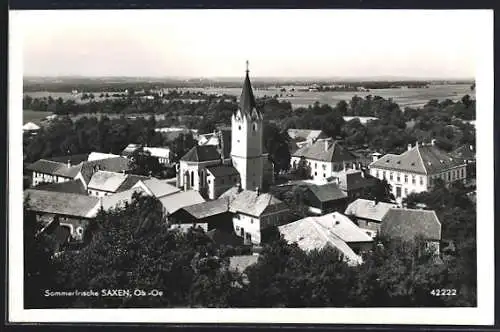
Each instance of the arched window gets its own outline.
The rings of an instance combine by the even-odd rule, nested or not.
[[[253,123],[253,131],[256,131],[257,129],[257,123]]]
[[[191,184],[190,184],[192,188],[194,185],[194,171],[191,171],[191,176],[190,181],[191,179]]]

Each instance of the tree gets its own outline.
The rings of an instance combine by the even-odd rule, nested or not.
[[[144,150],[142,147],[137,149],[132,153],[131,158],[131,173],[139,175],[148,176],[155,175],[161,172],[162,168],[157,158],[151,156],[151,152]]]

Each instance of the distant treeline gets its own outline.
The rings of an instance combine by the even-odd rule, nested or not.
[[[230,81],[202,79],[157,79],[153,80],[109,79],[102,79],[80,78],[81,79],[40,80],[29,79],[25,80],[23,86],[23,92],[30,92],[44,91],[53,92],[71,92],[74,90],[82,91],[117,92],[128,90],[144,90],[186,88],[241,88],[241,80]],[[404,86],[414,88],[425,87],[431,84],[471,84],[474,82],[468,81],[433,81],[399,80],[395,81],[389,80],[370,81],[328,80],[259,80],[257,77],[252,83],[255,88],[263,89],[270,88],[278,88],[284,86],[309,86],[313,84],[321,86],[344,85],[352,88],[361,87],[368,89],[397,88]]]

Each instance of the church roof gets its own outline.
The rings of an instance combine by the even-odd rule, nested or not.
[[[243,85],[242,91],[239,102],[239,109],[243,115],[250,116],[255,116],[262,117],[261,113],[257,110],[256,105],[255,97],[254,96],[253,91],[249,77],[249,72],[247,68],[245,79]],[[248,61],[247,64],[248,67]]]
[[[221,159],[220,153],[218,151],[216,146],[208,145],[203,145],[201,146],[197,145],[187,152],[181,159],[181,161],[200,162],[215,160]]]

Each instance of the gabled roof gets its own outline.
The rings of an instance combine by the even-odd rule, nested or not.
[[[289,137],[293,140],[300,141],[312,141],[321,138],[327,138],[326,134],[324,134],[322,130],[297,129],[288,129],[287,133]]]
[[[99,203],[99,198],[84,195],[68,193],[63,193],[50,191],[29,189],[24,192],[24,196],[30,198],[28,203],[30,210],[38,212],[51,213],[56,214],[73,216],[77,217],[92,218],[97,214]]]
[[[107,153],[95,152],[91,152],[88,157],[87,160],[88,161],[100,160],[104,159],[120,157],[119,155],[111,154]]]
[[[170,149],[167,147],[143,147],[144,151],[148,151],[149,152],[151,156],[159,158],[169,158],[170,156]]]
[[[214,177],[222,177],[234,175],[238,175],[239,173],[233,166],[225,165],[218,165],[220,166],[207,167],[207,171],[211,173]]]
[[[370,200],[362,199],[358,199],[353,202],[349,204],[345,211],[345,215],[349,216],[353,216],[358,218],[371,220],[381,222],[383,218],[390,209],[398,205],[384,202],[377,202]]]
[[[87,192],[84,185],[81,180],[73,180],[64,182],[54,183],[43,184],[31,189],[38,190],[52,191],[54,192],[69,193],[87,195]]]
[[[285,203],[268,193],[262,193],[258,194],[256,191],[243,190],[239,192],[238,188],[232,188],[221,195],[219,199],[225,198],[229,198],[230,202],[230,212],[237,213],[241,213],[256,217],[260,217],[261,215],[273,212],[286,211],[288,208]]]
[[[40,128],[41,127],[32,122],[27,122],[29,123],[24,124],[22,128],[24,130],[30,131],[31,130],[39,130]]]
[[[322,185],[311,184],[307,184],[307,188],[317,197],[319,201],[324,202],[333,201],[347,198],[347,194],[346,194],[339,188],[337,184],[333,183],[330,183]]]
[[[147,179],[142,181],[144,185],[148,188],[155,197],[159,198],[172,194],[182,191],[178,188],[158,179],[154,178],[149,178]]]
[[[169,215],[184,207],[200,203],[205,202],[205,200],[197,191],[191,190],[183,191],[162,197],[159,199]]]
[[[358,159],[355,155],[343,147],[337,142],[332,142],[328,140],[319,140],[311,145],[307,145],[302,147],[293,153],[293,156],[298,157],[303,157],[307,159],[311,159],[328,162],[335,162],[352,161]]]
[[[218,147],[220,149],[221,147],[223,151],[224,158],[229,158],[231,151],[231,140],[232,132],[230,128],[228,129],[224,128],[220,128],[215,132],[207,134],[199,135],[198,140],[198,145],[210,145]]]
[[[229,210],[229,198],[223,198],[211,201],[207,201],[202,203],[186,206],[181,208],[191,215],[197,219],[201,219],[228,212]]]
[[[100,203],[102,208],[106,211],[115,208],[119,208],[124,207],[125,203],[131,204],[132,198],[134,193],[143,193],[142,188],[133,188],[128,190],[127,190],[116,193],[112,195],[105,196],[100,199]]]
[[[347,191],[355,190],[369,187],[373,186],[377,183],[377,179],[368,174],[365,173],[361,170],[354,170],[351,169],[339,172],[338,172],[335,177],[338,181],[339,188],[342,190]]]
[[[391,208],[383,218],[381,226],[381,234],[393,238],[400,238],[404,240],[411,240],[418,236],[422,236],[426,240],[441,241],[441,224],[435,212],[430,210],[407,209],[403,208]]]
[[[88,152],[83,154],[76,154],[59,156],[43,158],[46,160],[67,164],[69,161],[70,165],[77,165],[87,160],[89,156]]]
[[[432,145],[417,145],[416,146],[399,155],[387,154],[370,164],[370,168],[377,168],[422,174],[431,174],[440,172],[464,164],[464,161],[453,157],[449,154]]]
[[[118,189],[127,178],[127,174],[105,171],[98,171],[93,174],[89,183],[88,184],[88,189],[93,189],[110,192],[116,192]]]
[[[135,186],[139,181],[144,181],[150,179],[149,177],[140,175],[132,174],[127,174],[126,178],[125,179],[116,191],[117,192],[128,190]]]
[[[72,178],[76,177],[80,171],[81,167],[80,165],[72,166],[68,167],[66,163],[62,163],[43,159],[40,159],[27,167],[27,170],[33,171],[41,173],[54,175],[63,177]]]
[[[362,258],[356,254],[342,238],[336,233],[340,230],[340,226],[337,230],[335,223],[326,221],[321,221],[321,217],[317,218],[313,217],[308,217],[303,219],[278,227],[279,232],[283,235],[285,240],[290,243],[296,243],[301,249],[306,251],[315,250],[320,250],[327,246],[330,246],[337,249],[342,254],[349,265],[357,265],[362,263]],[[367,238],[363,238],[363,242],[369,242],[373,240],[366,234]],[[348,231],[344,230],[339,233],[349,233]],[[362,233],[364,231],[358,230]],[[354,233],[358,233],[356,230]]]
[[[127,159],[122,157],[118,157],[114,158],[111,158],[99,160],[96,160],[88,162],[83,162],[81,168],[82,175],[85,183],[89,183],[90,179],[95,171],[99,170],[114,172],[118,172],[127,171],[130,169],[129,163],[131,162]]]
[[[216,146],[209,145],[205,145],[201,146],[197,145],[187,152],[181,159],[181,161],[198,162],[210,161],[215,160],[220,160],[221,158],[220,154]]]

